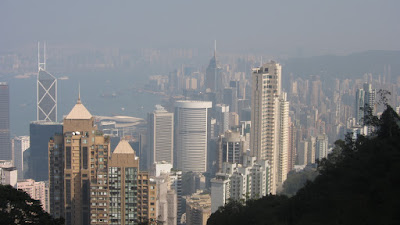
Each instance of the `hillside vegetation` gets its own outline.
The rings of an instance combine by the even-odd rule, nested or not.
[[[376,133],[369,137],[360,136],[357,140],[352,140],[349,135],[345,141],[336,141],[334,150],[326,159],[321,161],[318,167],[319,174],[313,182],[309,181],[291,198],[284,196],[267,196],[257,200],[247,202],[245,206],[237,202],[231,202],[210,216],[207,225],[240,224],[283,224],[287,225],[308,224],[400,224],[400,118],[391,107],[389,105],[381,117],[370,120],[370,124],[375,125]]]

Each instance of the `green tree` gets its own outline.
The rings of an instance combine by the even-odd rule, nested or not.
[[[40,201],[32,199],[27,193],[20,190],[15,190],[12,186],[8,185],[0,185],[0,224],[14,224],[23,225],[27,224],[32,225],[32,224],[43,225],[64,225],[64,219],[55,219],[51,217],[48,213],[43,210],[41,206]]]
[[[227,205],[211,215],[208,221],[208,225],[241,224],[310,225],[317,224],[400,224],[400,139],[400,118],[388,104],[381,117],[374,120],[375,134],[367,137],[361,136],[355,139],[348,135],[345,141],[337,141],[332,154],[326,159],[319,162],[318,170],[319,174],[314,181],[306,181],[305,186],[298,191],[293,197],[289,198],[285,196],[267,196],[260,199],[248,202],[245,206]]]

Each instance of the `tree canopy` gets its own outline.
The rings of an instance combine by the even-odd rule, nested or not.
[[[248,202],[245,206],[238,206],[237,203],[228,204],[212,214],[208,221],[207,225],[240,224],[283,224],[287,225],[304,224],[400,224],[400,127],[400,119],[396,112],[388,105],[387,108],[375,124],[375,135],[367,137],[360,136],[355,140],[348,136],[345,141],[336,141],[334,150],[327,159],[321,160],[318,166],[319,174],[314,181],[310,181],[291,198],[284,196],[266,196],[261,199]]]
[[[0,224],[14,224],[23,225],[27,224],[32,225],[64,225],[64,219],[55,219],[51,217],[48,213],[43,210],[41,206],[40,201],[32,199],[27,193],[20,190],[15,190],[12,186],[8,185],[0,185]]]

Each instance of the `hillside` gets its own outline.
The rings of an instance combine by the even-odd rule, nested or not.
[[[328,159],[322,161],[319,166],[319,174],[313,182],[309,182],[292,197],[280,196],[267,196],[261,199],[249,202],[244,207],[240,203],[232,202],[210,216],[207,225],[240,224],[308,224],[400,224],[400,173],[400,118],[389,105],[379,120],[374,121],[377,131],[373,137],[360,137],[355,141],[348,138],[344,141],[337,141],[333,153],[329,155]]]

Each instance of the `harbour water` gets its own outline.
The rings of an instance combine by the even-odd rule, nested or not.
[[[61,75],[53,74],[57,77],[64,77],[58,80],[58,120],[62,121],[63,115],[67,115],[77,101],[78,95],[78,86],[80,83],[81,99],[83,103],[92,115],[102,115],[106,116],[119,115],[134,116],[132,117],[146,118],[147,113],[153,111],[155,105],[161,103],[163,96],[153,94],[145,92],[138,92],[137,90],[143,87],[147,80],[147,76],[141,76],[137,74],[108,72],[93,72],[89,73],[76,73],[65,75]],[[10,120],[11,136],[29,135],[29,123],[36,119],[36,77],[32,76],[28,78],[18,79],[12,76],[6,80],[9,84],[10,88]]]

